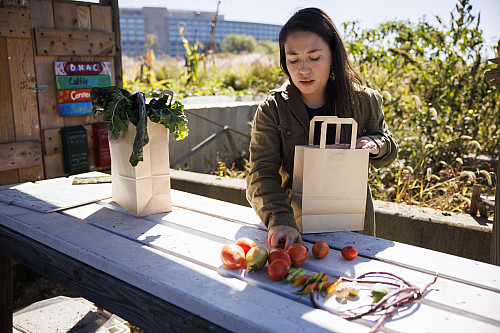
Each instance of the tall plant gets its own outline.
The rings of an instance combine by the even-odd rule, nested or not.
[[[377,195],[384,196],[390,192],[390,198],[397,201],[420,202],[428,195],[441,195],[451,182],[464,182],[467,191],[459,190],[464,196],[468,191],[467,183],[488,180],[490,175],[487,165],[478,165],[477,155],[498,156],[497,148],[500,141],[500,94],[497,88],[489,84],[483,74],[490,66],[485,58],[485,45],[479,24],[480,16],[473,15],[469,0],[460,0],[452,12],[449,25],[436,16],[437,26],[424,20],[417,23],[398,21],[385,22],[374,29],[360,31],[355,23],[345,24],[345,29],[348,49],[368,85],[382,92],[385,98],[384,105],[387,122],[400,144],[400,163],[393,165],[391,172],[375,173],[375,177],[384,177],[384,184],[394,184],[389,191],[379,191]],[[450,209],[460,209],[458,204]],[[488,172],[480,172],[481,167]],[[472,171],[473,179],[470,173],[461,171]],[[450,165],[457,169],[450,170]]]

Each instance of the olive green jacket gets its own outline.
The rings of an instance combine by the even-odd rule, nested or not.
[[[294,227],[298,230],[291,205],[291,200],[295,145],[308,145],[309,125],[309,120],[307,112],[299,91],[293,84],[287,82],[281,88],[271,91],[270,95],[259,106],[254,117],[250,150],[250,172],[246,178],[247,186],[246,196],[249,202],[267,228],[277,225],[285,225]],[[380,151],[376,156],[370,153],[370,163],[377,168],[389,165],[397,156],[397,145],[387,128],[381,106],[382,98],[380,94],[374,90],[361,86],[358,91],[359,99],[354,108],[354,118],[358,124],[358,137],[367,136],[373,139],[379,147]],[[365,217],[365,226],[363,233],[375,235],[373,201],[368,187],[367,203]],[[350,133],[343,133],[343,137],[350,136]]]

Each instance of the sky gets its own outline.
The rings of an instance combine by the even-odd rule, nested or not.
[[[342,23],[350,21],[358,21],[362,28],[372,28],[383,22],[396,19],[417,22],[425,16],[428,22],[435,23],[434,16],[438,16],[445,22],[449,22],[450,14],[459,0],[341,0],[221,0],[218,13],[224,15],[224,20],[264,23],[283,25],[292,14],[298,9],[308,7],[318,7],[327,12],[332,18],[337,27],[341,29]],[[500,37],[500,0],[470,0],[473,14],[480,13],[481,19],[480,26],[487,45],[496,46]],[[120,8],[163,7],[170,9],[195,10],[215,12],[219,0],[187,0],[183,1],[175,0],[118,0]]]

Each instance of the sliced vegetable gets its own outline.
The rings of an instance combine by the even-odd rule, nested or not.
[[[371,291],[371,295],[375,303],[379,302],[381,299],[389,293],[388,289],[385,285],[380,283],[376,283],[372,288]]]
[[[338,287],[342,282],[342,277],[340,277],[337,281],[330,285],[326,288],[326,296],[330,296],[335,293]]]

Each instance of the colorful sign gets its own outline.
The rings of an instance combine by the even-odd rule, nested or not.
[[[66,103],[83,102],[91,100],[90,99],[90,90],[92,89],[66,89],[62,90],[58,90],[58,102],[59,104]]]
[[[75,76],[71,76],[56,76],[57,89],[90,89],[93,87],[106,87],[111,85],[111,76],[107,75],[97,75],[93,76],[89,75]]]
[[[106,87],[111,85],[111,77],[110,62],[55,62],[54,67],[55,65],[56,82],[58,98],[59,115],[64,116],[87,115],[92,114],[92,104],[90,101],[90,90],[94,87]]]

